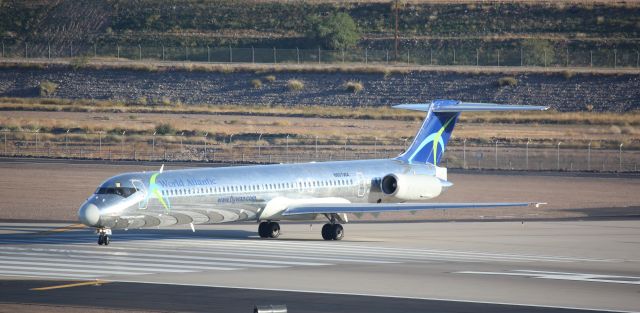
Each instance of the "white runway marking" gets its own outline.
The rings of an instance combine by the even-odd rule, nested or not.
[[[467,271],[460,271],[455,273],[466,274],[491,275],[516,276],[542,279],[563,280],[572,281],[595,282],[606,283],[627,284],[640,285],[640,277],[630,276],[625,276],[607,275],[587,273],[555,272],[531,270],[513,270],[515,271],[501,272]]]
[[[383,247],[378,247],[346,242],[309,242],[266,240],[212,239],[195,236],[175,236],[129,233],[116,235],[110,246],[98,246],[94,236],[85,231],[78,231],[45,236],[0,236],[0,276],[31,276],[38,277],[88,279],[122,275],[143,275],[159,273],[184,273],[210,271],[229,271],[251,269],[267,270],[291,267],[328,266],[343,264],[367,264],[371,265],[401,263],[464,262],[507,262],[514,263],[537,262],[616,262],[620,260],[579,258],[564,256],[534,255],[521,254]],[[520,276],[541,276],[541,273],[519,273]],[[612,279],[604,277],[589,277],[590,281]]]

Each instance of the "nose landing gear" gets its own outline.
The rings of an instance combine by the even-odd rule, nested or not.
[[[109,245],[111,238],[112,233],[110,229],[106,228],[100,228],[95,230],[98,235],[98,244],[101,245]]]

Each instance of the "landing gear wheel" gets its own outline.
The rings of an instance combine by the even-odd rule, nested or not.
[[[260,237],[263,238],[268,238],[268,229],[269,223],[267,222],[261,222],[259,225],[258,232]]]
[[[104,246],[109,245],[110,241],[110,236],[106,235],[105,235],[103,239],[103,244],[106,245]]]
[[[324,240],[332,240],[331,229],[332,231],[332,224],[327,224],[323,225],[321,233]]]
[[[278,223],[276,222],[261,222],[259,226],[258,232],[261,238],[278,238],[280,234],[280,227]]]
[[[278,223],[276,222],[270,222],[269,229],[270,232],[269,235],[270,238],[278,238],[280,234],[280,227]]]
[[[106,237],[102,234],[100,234],[98,238],[98,243],[99,245],[103,245],[104,243],[104,237]]]
[[[338,224],[330,224],[328,223],[323,226],[321,233],[324,240],[341,240],[344,236],[344,230],[342,225]]]
[[[334,224],[332,228],[332,233],[331,231],[332,239],[335,240],[340,240],[343,238],[344,234],[344,230],[342,225],[338,224]]]

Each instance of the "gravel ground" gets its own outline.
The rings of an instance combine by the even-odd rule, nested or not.
[[[381,74],[331,73],[303,73],[287,72],[275,73],[276,81],[271,83],[264,80],[262,88],[252,88],[251,81],[269,74],[256,74],[252,72],[226,73],[214,73],[179,71],[146,72],[142,71],[120,70],[14,69],[0,69],[0,97],[38,97],[38,82],[49,80],[59,84],[54,97],[74,99],[111,99],[134,100],[146,98],[150,101],[166,98],[188,104],[193,103],[225,104],[342,105],[352,106],[369,105],[373,106],[422,101],[441,98],[504,103],[549,105],[562,111],[583,111],[591,104],[596,111],[622,112],[637,109],[640,96],[640,74],[579,74],[566,79],[562,74],[526,73],[513,73],[518,82],[516,86],[498,87],[498,79],[506,75],[496,73],[472,74],[445,72],[415,72],[385,76]],[[356,94],[345,91],[344,83],[351,80],[363,82],[364,90]],[[303,80],[305,87],[300,91],[289,91],[287,81],[291,79]]]

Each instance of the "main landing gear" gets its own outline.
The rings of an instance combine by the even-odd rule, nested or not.
[[[334,224],[330,223],[326,223],[322,228],[322,238],[325,240],[341,240],[344,236],[344,230],[342,225],[336,223]]]
[[[324,240],[341,240],[344,236],[344,231],[343,226],[338,222],[347,222],[346,217],[342,217],[337,214],[325,214],[325,216],[329,221],[329,223],[325,224],[322,229],[321,233]]]
[[[261,238],[275,238],[279,237],[280,233],[280,225],[276,222],[266,221],[268,222],[260,222],[258,232]]]
[[[98,240],[98,244],[101,245],[109,245],[111,238],[112,233],[110,229],[104,228],[100,228],[96,230],[96,233],[99,235]]]

